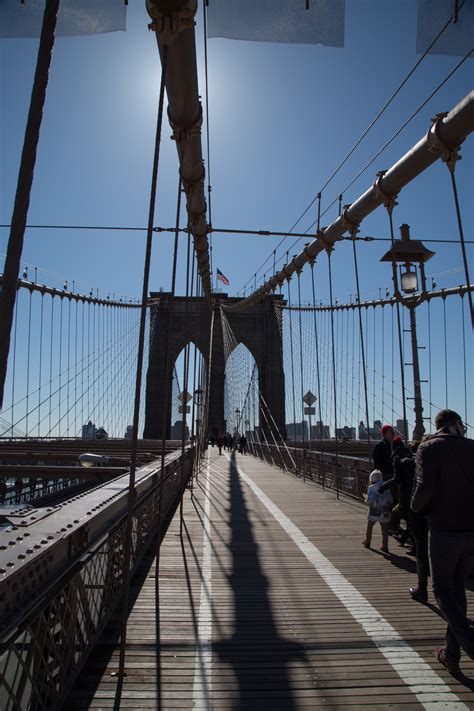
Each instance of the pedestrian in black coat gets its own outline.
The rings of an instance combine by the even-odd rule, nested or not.
[[[391,425],[385,424],[382,428],[382,438],[375,446],[373,452],[373,458],[374,468],[380,470],[382,473],[384,481],[391,479],[393,475],[392,460],[392,444],[394,436],[394,430]]]
[[[443,410],[435,417],[436,434],[429,440],[421,444],[417,450],[416,465],[417,484],[411,503],[412,510],[427,515],[429,523],[429,555],[434,594],[441,612],[448,623],[445,646],[435,652],[440,663],[453,673],[458,673],[462,647],[470,658],[474,660],[474,630],[469,623],[467,616],[466,586],[467,578],[474,565],[474,440],[465,437],[465,428],[459,414],[451,410]]]

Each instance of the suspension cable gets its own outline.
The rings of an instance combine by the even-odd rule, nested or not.
[[[334,406],[334,417],[335,439],[335,459],[336,495],[339,500],[339,471],[338,448],[337,408],[337,393],[336,370],[335,339],[334,341],[334,311],[331,309],[330,314],[331,335],[332,355],[333,390]],[[331,249],[327,249],[328,263],[330,306],[332,307],[333,303],[332,273],[331,260]]]
[[[370,457],[370,449],[371,441],[370,434],[369,411],[368,392],[366,368],[365,350],[363,330],[362,313],[362,309],[358,308],[359,328],[360,351],[362,360],[362,365],[364,389],[365,415],[367,426],[367,440],[369,455]],[[360,289],[358,263],[355,240],[352,244],[353,248],[353,253],[355,276],[356,284],[357,300],[360,304]]]
[[[168,48],[164,44],[162,54],[162,67],[155,140],[152,176],[150,194],[148,222],[141,302],[137,365],[130,460],[127,518],[124,547],[124,572],[120,647],[118,673],[121,678],[124,674],[127,630],[130,578],[130,571],[133,517],[133,509],[136,497],[135,482],[137,459],[139,417],[140,411],[141,384],[142,378],[148,291],[153,235],[153,227],[156,199],[162,128],[165,86],[168,52]],[[160,478],[163,479],[163,466]]]

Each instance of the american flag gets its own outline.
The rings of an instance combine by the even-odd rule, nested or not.
[[[223,282],[224,285],[229,285],[230,283],[226,276],[218,269],[217,270],[217,280]]]

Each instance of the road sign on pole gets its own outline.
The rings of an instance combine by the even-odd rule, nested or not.
[[[190,413],[191,409],[189,406],[185,406],[181,405],[180,407],[179,405],[178,412],[181,414],[186,413],[186,414]]]
[[[303,401],[307,406],[311,407],[316,402],[317,398],[310,390],[303,396]]]
[[[182,403],[187,403],[191,401],[192,400],[192,396],[189,392],[185,391],[183,391],[177,395],[177,399]]]
[[[305,407],[304,410],[304,414],[307,415],[312,416],[310,415],[315,415],[315,408],[313,407]]]

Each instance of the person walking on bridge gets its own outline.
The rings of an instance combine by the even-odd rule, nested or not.
[[[392,445],[393,449],[392,460],[392,464],[394,475],[381,486],[380,491],[382,494],[388,487],[395,491],[395,495],[398,491],[399,501],[399,512],[401,517],[406,523],[406,528],[400,537],[399,541],[402,546],[409,540],[413,544],[414,540],[410,530],[410,502],[413,491],[415,468],[415,461],[411,451],[403,442],[401,436],[395,436]]]
[[[391,517],[391,513],[390,509],[392,500],[392,496],[389,490],[381,494],[381,486],[383,485],[382,472],[379,470],[375,470],[370,473],[368,491],[365,497],[366,504],[369,506],[367,523],[366,536],[362,543],[367,548],[371,548],[372,534],[373,528],[378,520],[380,524],[382,533],[382,542],[381,551],[385,553],[389,553],[388,546],[388,528]]]
[[[222,447],[223,447],[225,442],[224,437],[222,434],[219,434],[217,439],[217,443],[219,451],[219,455],[222,455]]]
[[[459,414],[454,411],[446,409],[439,412],[435,418],[436,434],[429,440],[419,445],[416,458],[416,473],[417,481],[411,504],[413,511],[426,513],[429,523],[429,556],[434,594],[441,612],[448,624],[444,648],[436,650],[437,659],[450,673],[458,673],[462,647],[470,658],[474,660],[474,630],[467,619],[466,580],[474,564],[474,440],[465,437],[466,429]]]
[[[386,424],[381,427],[382,438],[375,446],[373,452],[373,460],[374,468],[382,472],[383,480],[386,481],[392,478],[393,474],[392,459],[392,444],[394,436],[394,430],[392,426],[388,424]]]

